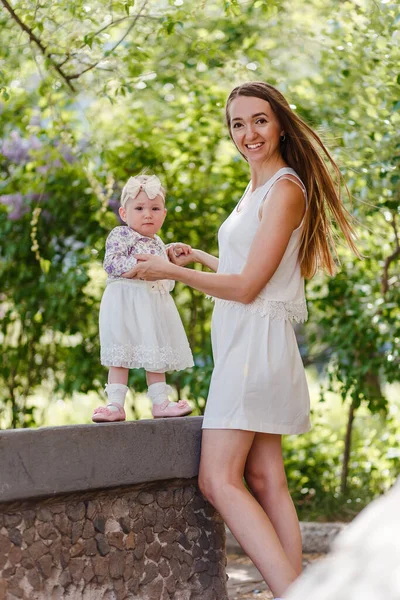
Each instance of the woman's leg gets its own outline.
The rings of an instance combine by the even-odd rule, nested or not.
[[[207,499],[215,506],[246,553],[257,567],[276,596],[281,596],[296,578],[297,573],[288,559],[274,528],[264,510],[246,488],[243,481],[244,468],[255,437],[253,432],[238,430],[215,430],[203,429],[199,482],[200,489]]]
[[[268,516],[278,536],[284,550],[296,573],[300,574],[302,567],[302,544],[300,528],[295,508],[288,489],[283,460],[280,435],[257,433],[247,458],[245,469],[245,479],[253,494]]]

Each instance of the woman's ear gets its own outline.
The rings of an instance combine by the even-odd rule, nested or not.
[[[126,211],[124,207],[120,207],[119,210],[119,215],[121,219],[125,222],[126,222]]]

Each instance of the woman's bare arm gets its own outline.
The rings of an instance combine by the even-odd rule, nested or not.
[[[193,251],[195,255],[195,260],[213,271],[216,272],[218,268],[219,260],[218,258],[206,252],[201,250],[195,249]]]
[[[285,252],[292,233],[300,224],[304,211],[305,201],[303,193],[297,185],[289,180],[282,180],[273,187],[263,207],[260,225],[250,249],[247,261],[241,273],[235,274],[208,273],[181,267],[171,263],[164,263],[156,257],[150,258],[146,255],[137,255],[138,265],[129,272],[128,276],[151,280],[165,278],[178,280],[213,297],[241,302],[246,304],[252,302],[259,293],[268,282],[278,267]]]
[[[191,263],[199,263],[216,272],[218,268],[219,259],[214,256],[208,253],[201,250],[189,248],[191,249],[187,252],[176,255],[173,248],[169,247],[168,250],[168,256],[171,262],[176,265],[181,267],[185,267]]]

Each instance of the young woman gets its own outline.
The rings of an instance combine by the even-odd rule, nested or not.
[[[341,182],[338,169],[319,137],[291,109],[287,101],[277,89],[267,83],[251,82],[235,88],[229,96],[226,107],[227,122],[231,139],[250,167],[250,181],[241,199],[219,231],[220,260],[198,249],[176,259],[171,253],[169,264],[157,257],[137,256],[138,265],[125,275],[150,280],[165,278],[178,280],[215,298],[212,326],[212,340],[215,365],[204,417],[199,483],[202,492],[218,510],[245,551],[259,569],[276,597],[281,596],[300,573],[302,562],[301,536],[296,512],[288,490],[281,450],[281,434],[303,433],[309,429],[309,397],[305,375],[292,324],[306,320],[307,312],[304,290],[304,277],[311,278],[319,267],[332,274],[334,269],[331,215],[354,252],[353,232],[336,186],[321,155],[325,156]],[[194,259],[217,273],[200,272],[182,267]],[[244,486],[243,475],[251,492]]]

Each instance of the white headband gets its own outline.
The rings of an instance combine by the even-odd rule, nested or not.
[[[145,182],[140,181],[138,177],[130,177],[128,181],[124,187],[122,191],[121,198],[121,205],[123,208],[129,198],[135,199],[138,194],[142,189],[146,193],[149,199],[154,199],[157,195],[161,195],[164,201],[164,194],[161,188],[162,188],[161,183],[158,177],[152,174]]]

